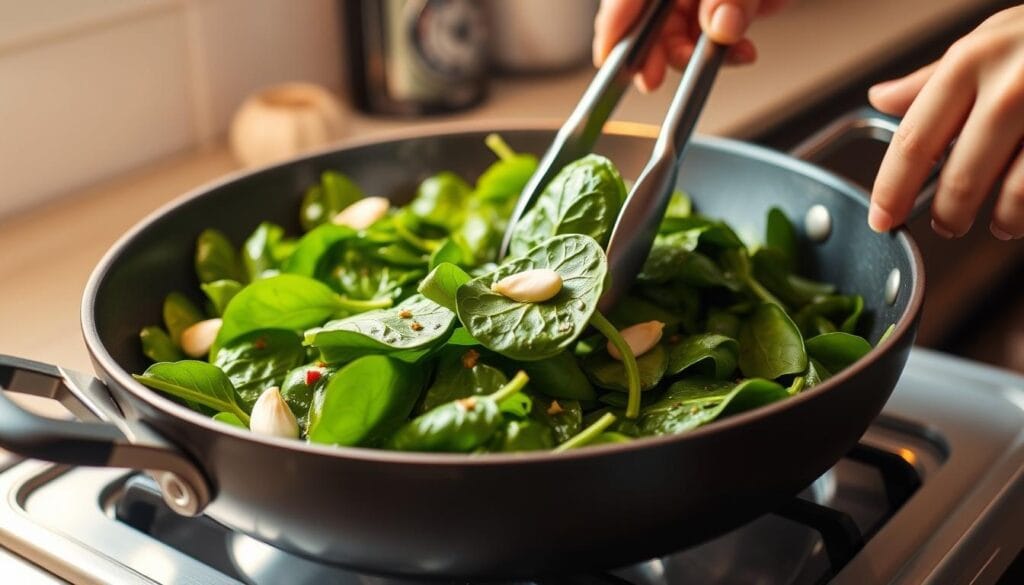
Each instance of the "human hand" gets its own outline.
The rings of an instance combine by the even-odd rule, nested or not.
[[[653,91],[662,83],[668,65],[681,70],[689,60],[701,31],[705,30],[712,41],[731,46],[726,62],[737,64],[752,63],[756,58],[755,46],[744,36],[752,20],[757,16],[772,12],[784,6],[789,0],[674,0],[675,5],[669,14],[657,41],[652,47],[635,79],[636,86],[643,92]],[[602,0],[595,22],[593,53],[595,66],[600,66],[618,41],[624,36],[643,10],[646,3],[642,0]]]
[[[932,207],[932,227],[937,234],[946,238],[961,237],[969,231],[981,204],[1002,176],[1003,180],[989,229],[996,238],[1006,240],[1024,237],[1024,47],[1024,5],[999,12],[950,47],[941,59],[907,76],[871,87],[869,102],[880,111],[903,118],[884,157],[872,190],[869,226],[882,233],[904,222],[928,174],[955,137],[956,141],[940,173],[939,183]]]

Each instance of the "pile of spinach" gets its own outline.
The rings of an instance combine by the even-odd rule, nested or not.
[[[621,177],[609,159],[593,154],[568,165],[553,179],[514,231],[510,258],[497,265],[497,249],[515,201],[538,164],[534,156],[513,152],[498,136],[486,140],[499,159],[472,184],[448,171],[423,179],[408,205],[393,208],[365,230],[331,223],[341,210],[365,197],[360,187],[342,173],[328,171],[305,193],[298,213],[304,233],[294,237],[274,223],[262,223],[239,248],[218,230],[207,229],[198,236],[194,261],[200,294],[169,293],[163,306],[163,323],[141,330],[142,351],[155,363],[136,379],[226,424],[247,427],[254,404],[264,390],[276,386],[298,422],[301,437],[311,442],[403,450],[477,453],[567,449],[690,430],[723,417],[774,402],[821,383],[868,352],[872,346],[856,333],[863,311],[863,299],[800,275],[799,238],[786,216],[774,208],[768,214],[764,244],[751,248],[724,222],[698,215],[682,191],[673,197],[647,261],[632,290],[607,316],[595,310],[608,278],[603,249],[627,193]],[[556,296],[541,302],[518,302],[491,289],[502,278],[534,269],[554,270],[563,283]],[[210,317],[223,320],[206,361],[184,359],[180,338],[187,328]],[[651,349],[636,357],[620,330],[650,320],[664,324],[662,336]]]

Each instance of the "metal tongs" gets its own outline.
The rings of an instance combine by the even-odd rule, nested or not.
[[[610,309],[631,286],[647,257],[675,186],[679,167],[687,145],[728,47],[715,43],[702,34],[698,40],[666,115],[650,159],[630,191],[618,217],[606,250],[611,282],[598,304],[602,310]],[[661,28],[674,0],[655,0],[650,2],[627,36],[616,45],[540,161],[539,166],[519,197],[502,242],[500,257],[504,259],[509,247],[512,230],[546,185],[564,165],[590,153],[605,123],[625,92]]]

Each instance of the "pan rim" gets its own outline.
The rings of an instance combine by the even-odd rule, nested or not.
[[[97,368],[134,396],[152,408],[181,422],[201,427],[205,431],[274,448],[367,463],[461,467],[555,464],[567,461],[627,455],[638,450],[664,448],[731,431],[761,417],[767,417],[815,399],[851,379],[877,362],[881,356],[911,333],[913,324],[922,307],[925,278],[920,250],[905,227],[877,236],[894,238],[911,261],[911,297],[892,334],[861,359],[823,383],[797,395],[678,434],[643,438],[625,443],[599,445],[556,453],[542,452],[479,454],[424,453],[319,444],[261,435],[213,420],[177,403],[140,383],[118,364],[101,341],[94,317],[96,296],[106,275],[120,258],[130,243],[154,223],[189,202],[243,178],[271,169],[292,165],[328,153],[383,143],[442,135],[474,134],[483,132],[558,131],[561,120],[524,120],[441,122],[379,133],[333,144],[272,165],[236,171],[204,184],[177,197],[148,214],[118,238],[95,266],[84,289],[80,317],[83,338]],[[782,152],[736,139],[698,135],[693,140],[707,148],[736,153],[780,166],[846,193],[867,211],[868,195],[861,187],[827,170]],[[659,129],[649,124],[612,121],[605,125],[604,134],[654,139]]]

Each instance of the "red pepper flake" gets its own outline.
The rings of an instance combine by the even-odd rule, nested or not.
[[[557,400],[553,400],[546,412],[550,416],[555,416],[565,411],[558,402]]]
[[[413,316],[411,311],[407,309],[403,309],[398,312],[398,316],[403,319],[408,319],[412,317]]]
[[[319,370],[315,369],[310,369],[306,371],[305,383],[308,387],[313,385],[322,378],[322,374]]]
[[[480,353],[474,349],[470,349],[461,357],[462,366],[467,369],[471,369],[475,367],[478,363],[480,357]]]
[[[475,397],[470,397],[466,398],[455,401],[467,411],[474,411],[477,401]]]
[[[259,350],[263,350],[267,348],[267,343],[266,338],[262,337],[258,337],[254,342],[253,346],[254,344],[255,349]]]
[[[418,322],[414,321],[410,324],[410,328],[414,331],[420,331],[424,329],[423,325]]]
[[[673,334],[668,338],[668,342],[672,344],[676,344],[677,343],[681,340],[681,336],[677,334]]]

